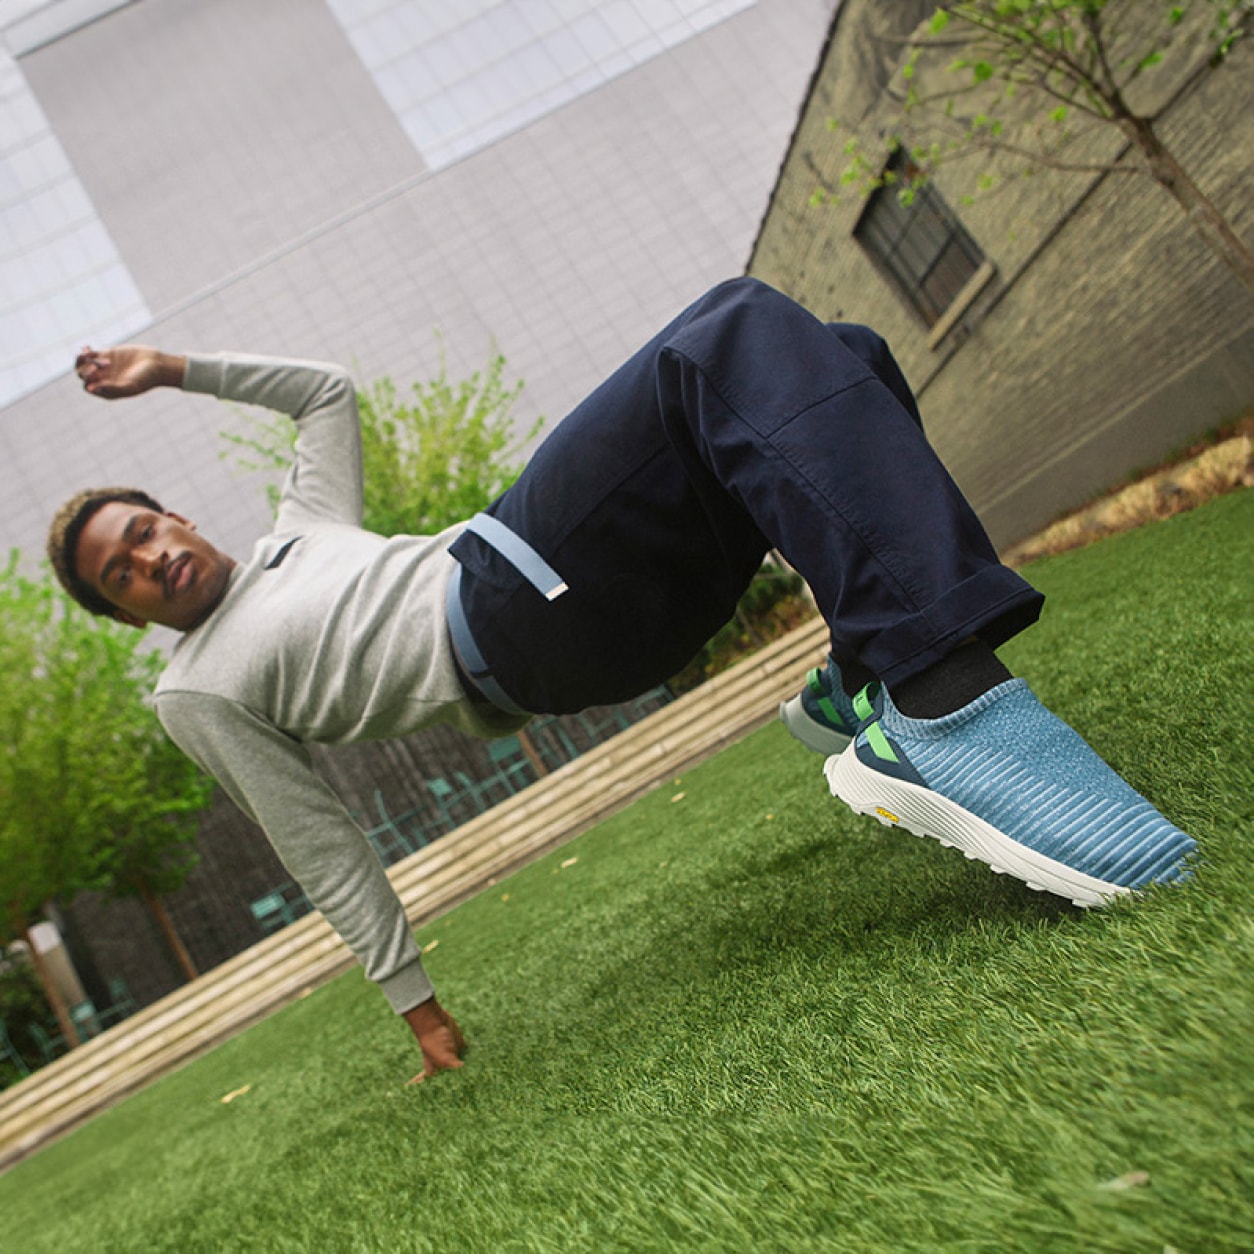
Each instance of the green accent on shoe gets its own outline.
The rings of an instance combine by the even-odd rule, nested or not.
[[[821,668],[813,668],[807,673],[806,682],[820,711],[834,728],[844,730],[853,730],[847,727],[846,721],[829,697],[822,680],[823,672]]]
[[[872,684],[868,684],[862,688],[853,699],[854,710],[861,722],[872,717],[874,713],[874,707],[872,703]]]
[[[818,699],[818,705],[820,710],[833,726],[837,728],[844,728],[845,724],[839,713],[829,698],[823,697]]]
[[[896,763],[899,759],[881,728],[877,720],[867,725],[863,730],[868,743],[876,756],[883,760]]]

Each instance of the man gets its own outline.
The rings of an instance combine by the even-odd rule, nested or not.
[[[336,367],[235,355],[177,357],[137,346],[81,354],[76,367],[89,394],[112,399],[167,385],[285,411],[297,422],[296,453],[273,532],[240,564],[200,537],[191,523],[134,488],[79,493],[54,519],[48,551],[62,583],[85,607],[137,626],[158,622],[184,634],[154,695],[166,731],[262,825],[294,877],[342,935],[420,1040],[425,1075],[460,1065],[461,1033],[435,998],[403,912],[360,830],[311,770],[305,743],[388,738],[443,720],[481,737],[506,734],[537,713],[562,713],[630,697],[672,675],[729,616],[768,547],[777,547],[806,579],[831,630],[831,659],[780,712],[793,734],[826,753],[830,788],[857,810],[943,840],[1037,887],[1089,904],[1182,874],[1193,845],[1006,671],[992,650],[1039,615],[1042,596],[998,561],[983,529],[924,439],[913,397],[883,342],[863,327],[823,324],[782,295],[750,279],[718,286],[678,317],[569,415],[535,453],[516,485],[474,519],[434,537],[378,537],[361,530],[361,448],[352,385]]]

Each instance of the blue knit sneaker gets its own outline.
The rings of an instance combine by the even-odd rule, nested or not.
[[[839,754],[852,739],[859,721],[852,702],[843,689],[837,664],[829,657],[827,667],[813,669],[808,673],[805,686],[799,694],[780,705],[779,716],[789,732],[809,748],[825,755]]]
[[[1166,882],[1187,874],[1186,860],[1197,846],[1106,765],[1079,735],[1040,704],[1024,680],[1005,681],[957,712],[935,720],[915,720],[900,714],[885,690],[876,697],[874,717],[864,723],[852,745],[823,768],[833,793],[857,811],[953,846],[1034,888],[1067,897],[1080,906],[1098,905],[1154,882]]]

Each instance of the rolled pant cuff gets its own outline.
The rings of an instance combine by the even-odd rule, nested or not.
[[[1006,566],[990,566],[959,584],[925,609],[881,632],[859,651],[859,660],[890,688],[941,660],[966,638],[976,635],[995,648],[1037,620],[1045,597]]]

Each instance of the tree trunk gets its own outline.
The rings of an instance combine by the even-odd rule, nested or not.
[[[44,958],[37,948],[30,928],[24,928],[23,931],[35,970],[45,996],[55,1016],[65,1040],[71,1049],[82,1044],[77,1028],[72,1019],[69,1008],[51,976]]]
[[[516,734],[525,755],[529,760],[536,771],[538,776],[542,778],[549,773],[549,769],[542,759],[532,740],[525,729],[520,729]]]
[[[175,928],[169,914],[162,901],[144,884],[139,887],[139,896],[155,922],[173,954],[182,973],[188,981],[196,979],[199,973]]]
[[[1120,127],[1144,157],[1151,175],[1179,204],[1194,229],[1220,259],[1231,269],[1250,291],[1254,293],[1254,254],[1237,235],[1221,212],[1196,184],[1158,137],[1149,119],[1128,115],[1119,120]]]

